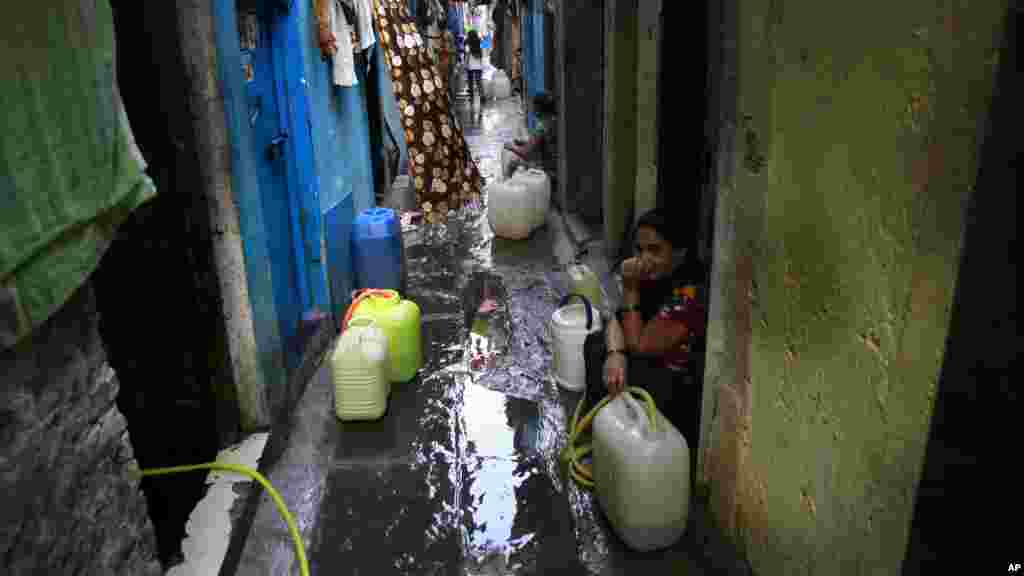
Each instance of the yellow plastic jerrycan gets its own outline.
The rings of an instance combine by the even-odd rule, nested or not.
[[[412,379],[423,363],[421,338],[421,315],[419,307],[410,300],[402,299],[398,291],[390,290],[371,289],[363,291],[357,295],[349,309],[343,322],[343,330],[350,320],[360,317],[371,318],[385,333],[389,342],[389,354],[391,366],[390,377],[391,382],[406,382]]]
[[[587,265],[578,262],[568,267],[567,272],[569,283],[569,293],[583,295],[591,304],[600,309],[604,309],[604,297],[598,277]]]
[[[391,366],[388,357],[389,345],[384,331],[374,325],[374,321],[366,317],[353,319],[341,336],[331,357],[332,378],[335,390],[335,413],[341,421],[376,420],[383,416],[386,411],[390,387],[389,375]]]

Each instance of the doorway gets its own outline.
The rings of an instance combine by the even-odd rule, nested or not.
[[[299,196],[298,162],[295,156],[296,141],[303,136],[290,129],[295,123],[291,122],[286,77],[286,27],[291,23],[279,2],[248,0],[238,0],[236,5],[240,48],[248,109],[246,117],[251,129],[250,151],[253,156],[266,236],[274,304],[277,315],[279,336],[284,348],[284,369],[290,373],[299,367],[304,351],[303,313],[313,306],[313,298],[305,264],[311,254],[307,254],[302,218],[303,212]]]
[[[605,9],[605,0],[567,0],[560,8],[559,28],[564,50],[558,57],[564,59],[564,84],[559,103],[564,129],[565,182],[559,204],[566,213],[578,215],[586,225],[596,230],[603,228],[603,171],[597,167],[603,166],[604,95]]]
[[[709,74],[709,57],[714,56],[709,49],[709,2],[706,0],[692,3],[664,2],[658,19],[658,81],[657,188],[656,205],[680,217],[682,226],[698,232],[703,195],[712,193],[707,184],[710,178],[713,159],[711,139],[706,136],[714,94],[711,85],[715,80]],[[682,85],[675,76],[681,73],[687,76],[685,91],[700,97],[686,99],[687,105],[678,105]],[[678,66],[677,54],[688,54],[686,68]]]

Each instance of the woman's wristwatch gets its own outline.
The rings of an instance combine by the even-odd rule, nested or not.
[[[622,349],[618,349],[610,348],[606,350],[606,358],[610,357],[613,354],[620,354],[626,357],[626,351]]]
[[[635,305],[624,305],[619,308],[619,313],[622,314],[629,312],[639,312],[640,310],[639,305],[633,304]]]

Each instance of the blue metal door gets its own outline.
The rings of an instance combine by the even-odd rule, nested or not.
[[[304,307],[303,276],[296,243],[301,246],[301,230],[293,224],[298,220],[296,192],[290,184],[289,165],[291,138],[288,129],[287,104],[281,87],[283,71],[275,54],[275,44],[280,20],[275,2],[260,2],[248,12],[239,15],[242,55],[247,87],[248,106],[248,120],[253,129],[252,152],[255,156],[273,287],[274,297],[286,367],[290,369],[298,365],[302,350],[295,346]]]

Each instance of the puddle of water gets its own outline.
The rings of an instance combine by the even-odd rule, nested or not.
[[[549,571],[557,566],[561,573],[577,573],[570,568],[576,561],[576,547],[568,517],[569,506],[563,495],[554,462],[555,447],[541,445],[542,439],[556,440],[541,431],[543,421],[537,401],[544,386],[520,367],[524,360],[511,353],[511,343],[520,327],[510,321],[510,308],[515,307],[501,277],[486,271],[475,271],[466,283],[463,299],[469,317],[466,341],[466,372],[470,377],[463,391],[461,411],[461,442],[463,457],[463,474],[460,491],[464,531],[465,574],[528,574]]]
[[[488,458],[515,458],[528,457],[535,446],[539,416],[536,404],[528,400],[510,397],[476,384],[470,384],[465,387],[463,405],[464,435],[467,455]]]

